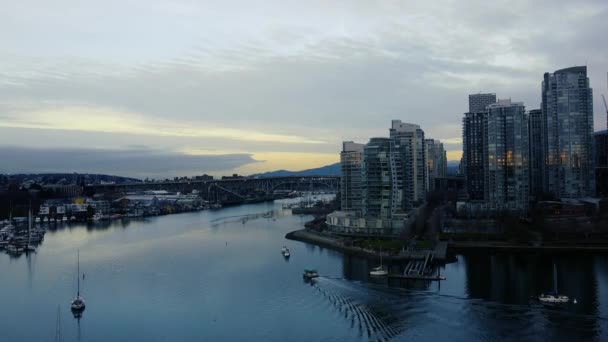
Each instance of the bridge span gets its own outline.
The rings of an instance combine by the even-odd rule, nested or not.
[[[284,177],[252,178],[236,178],[216,180],[186,180],[151,182],[139,182],[116,184],[97,184],[85,186],[85,193],[121,193],[151,190],[163,190],[186,193],[196,189],[204,200],[220,203],[239,203],[258,200],[272,197],[277,190],[296,191],[324,191],[335,192],[339,190],[340,176],[286,176]]]

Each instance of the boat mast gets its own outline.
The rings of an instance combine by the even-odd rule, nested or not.
[[[553,267],[553,271],[554,291],[557,296],[557,275],[556,266],[554,262]]]
[[[30,206],[28,214],[28,247],[30,246],[31,242],[31,238],[32,220],[32,214],[31,207],[31,203],[30,201]]]
[[[79,293],[80,287],[80,283],[79,264],[79,249],[77,252],[77,277],[78,285],[77,294],[77,298],[80,298],[80,291]]]

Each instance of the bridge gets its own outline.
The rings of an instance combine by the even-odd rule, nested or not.
[[[336,176],[287,176],[283,177],[253,178],[236,178],[216,180],[186,180],[151,182],[139,182],[115,184],[98,184],[85,186],[85,193],[121,193],[151,190],[166,190],[172,192],[188,193],[197,190],[203,199],[213,202],[225,204],[249,202],[273,198],[277,191],[322,191],[335,192],[339,190],[340,177]]]

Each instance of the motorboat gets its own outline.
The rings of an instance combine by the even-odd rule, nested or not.
[[[289,258],[290,256],[290,252],[288,248],[286,248],[282,253],[285,258]]]
[[[308,268],[310,269],[305,269],[303,274],[303,278],[308,280],[319,277],[319,275],[316,269]]]
[[[36,217],[35,219],[35,223],[40,223],[41,221],[40,217]]]
[[[48,216],[47,218],[46,215],[43,219],[44,224],[45,223],[49,222]]]
[[[81,297],[80,292],[80,282],[79,261],[79,250],[77,253],[77,278],[78,282],[77,293],[76,297],[72,300],[71,305],[71,309],[74,314],[80,316],[83,311],[84,311],[86,306],[83,298]]]
[[[93,221],[100,221],[102,218],[102,214],[100,213],[95,213],[93,216]]]
[[[67,216],[63,216],[62,220],[63,222],[67,222],[68,220]]]

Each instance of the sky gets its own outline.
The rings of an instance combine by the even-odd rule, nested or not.
[[[601,93],[607,94],[608,48],[608,0],[464,1],[269,1],[111,0],[92,2],[78,0],[0,1],[0,173],[31,172],[100,172],[126,176],[158,178],[204,174],[248,174],[279,169],[299,170],[337,163],[343,139],[365,143],[373,136],[387,136],[392,118],[421,125],[426,137],[444,141],[450,161],[461,158],[461,117],[468,107],[468,93],[489,92],[524,103],[527,109],[539,108],[543,73],[577,65],[587,65],[594,96],[595,131],[607,128]]]

